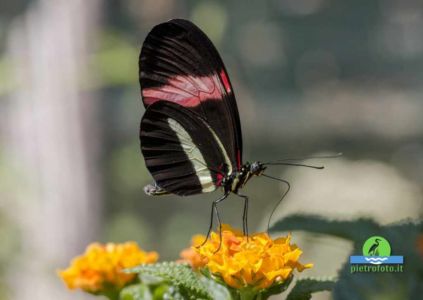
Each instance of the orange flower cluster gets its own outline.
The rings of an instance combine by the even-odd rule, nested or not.
[[[204,246],[195,249],[201,256],[207,259],[207,266],[210,272],[221,277],[229,286],[239,289],[246,287],[252,287],[256,289],[262,289],[270,287],[273,283],[280,283],[286,280],[296,268],[300,272],[307,268],[312,268],[312,264],[303,265],[297,261],[303,252],[295,245],[290,243],[290,236],[273,240],[265,233],[257,233],[247,238],[239,231],[234,230],[229,225],[224,225],[222,231],[222,242],[218,233],[212,233],[210,238]]]
[[[134,279],[137,274],[127,274],[122,272],[123,269],[133,267],[145,263],[155,263],[158,259],[158,254],[155,252],[145,252],[134,242],[127,242],[122,244],[115,244],[111,243],[105,244],[94,243],[88,246],[84,254],[73,259],[70,266],[65,270],[59,271],[59,275],[66,284],[69,289],[74,289],[79,288],[89,292],[96,293],[110,287],[121,288]]]
[[[181,251],[180,255],[181,259],[180,258],[179,262],[185,262],[189,264],[190,264],[193,269],[198,269],[206,265],[207,261],[208,260],[196,251],[197,246],[198,247],[205,241],[206,237],[203,235],[196,235],[192,237],[191,242],[191,247],[185,249]]]

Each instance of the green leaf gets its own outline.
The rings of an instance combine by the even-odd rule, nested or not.
[[[380,235],[383,230],[379,224],[372,220],[363,218],[351,221],[327,220],[322,217],[314,215],[296,215],[288,216],[276,222],[269,230],[272,232],[283,231],[302,230],[315,233],[327,234],[350,240],[357,242],[362,241],[364,236],[365,237],[376,235]]]
[[[151,300],[153,299],[148,287],[144,284],[140,283],[142,284],[136,284],[128,286],[122,289],[120,293],[119,300]]]
[[[291,291],[287,297],[287,300],[307,300],[311,299],[312,293],[324,291],[331,291],[335,284],[335,280],[325,280],[309,278],[301,279],[297,281],[294,287]]]
[[[339,279],[333,290],[333,299],[351,300],[360,299],[366,300],[375,299],[391,300],[414,299],[420,299],[423,292],[423,257],[419,254],[417,245],[419,238],[423,237],[423,221],[414,221],[406,220],[397,223],[381,226],[382,231],[379,235],[387,239],[391,245],[392,255],[400,255],[404,256],[403,272],[387,272],[381,273],[375,272],[365,273],[357,272],[352,272],[350,264],[346,262],[341,270],[339,274]],[[350,254],[361,255],[361,248],[368,235],[354,245],[356,250]]]
[[[289,286],[293,279],[293,278],[292,274],[291,276],[281,283],[273,284],[270,288],[260,291],[261,300],[262,299],[266,299],[270,297],[271,295],[275,295],[280,294],[286,290]]]
[[[141,282],[149,286],[158,285],[163,282],[163,278],[155,276],[148,274],[147,274],[142,273],[138,275]]]
[[[130,269],[126,270],[126,272],[133,273],[140,273],[141,276],[148,275],[161,278],[179,289],[179,292],[190,299],[213,299],[212,295],[203,281],[201,281],[198,274],[193,271],[189,265],[172,262],[162,262],[160,263],[143,265]]]
[[[367,273],[353,272],[347,258],[339,273],[339,279],[333,289],[332,295],[333,299],[351,300],[362,299],[385,299],[383,300],[418,299],[423,293],[423,268],[422,257],[418,252],[417,241],[423,234],[423,222],[419,220],[406,220],[382,226],[373,220],[363,218],[347,221],[326,220],[322,217],[306,215],[292,215],[278,221],[270,230],[275,231],[303,230],[308,232],[326,234],[348,239],[353,241],[353,250],[350,255],[361,255],[363,244],[369,237],[376,235],[386,238],[390,243],[393,255],[403,255],[406,261],[403,272]]]
[[[169,289],[169,285],[165,284],[161,284],[156,287],[153,292],[153,300],[160,300],[166,298],[165,294],[166,296],[167,294]]]
[[[212,297],[212,299],[225,300],[231,300],[232,298],[230,293],[228,289],[224,286],[207,277],[202,276],[201,275],[200,280],[208,290]]]
[[[162,299],[171,300],[182,300],[187,299],[181,293],[178,287],[170,285],[163,284],[154,290],[154,293],[153,300],[164,300]]]

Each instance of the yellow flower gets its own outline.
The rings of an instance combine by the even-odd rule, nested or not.
[[[223,225],[221,241],[219,234],[214,232],[204,246],[194,249],[208,261],[206,265],[212,274],[220,276],[230,287],[239,289],[247,287],[252,287],[256,289],[264,289],[269,287],[275,283],[281,283],[287,279],[296,268],[300,272],[313,266],[312,264],[303,265],[297,261],[303,252],[295,245],[290,243],[290,235],[284,238],[280,238],[273,240],[265,233],[258,233],[248,237],[244,236],[241,232],[233,229],[228,225]]]
[[[204,257],[195,250],[196,247],[199,247],[205,240],[207,238],[203,235],[196,235],[192,237],[191,242],[191,247],[185,249],[181,251],[180,255],[181,259],[177,261],[180,262],[185,262],[189,264],[190,264],[193,269],[198,269],[204,266],[207,262],[207,258]]]
[[[145,263],[155,263],[158,259],[158,254],[155,252],[145,252],[134,242],[128,242],[121,244],[115,244],[111,243],[105,244],[93,243],[88,246],[84,254],[73,259],[70,266],[67,269],[57,272],[69,289],[74,289],[79,288],[88,292],[97,293],[111,287],[117,288],[121,288],[134,279],[137,274],[127,274],[122,272],[123,269],[136,266]]]

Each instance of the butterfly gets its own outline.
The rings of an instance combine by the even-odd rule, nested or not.
[[[211,233],[214,212],[221,227],[217,205],[232,193],[244,199],[243,220],[243,233],[248,235],[247,219],[249,198],[239,192],[252,177],[262,175],[285,182],[289,185],[286,181],[264,174],[267,165],[274,164],[298,165],[282,161],[263,163],[259,162],[243,163],[242,156],[242,137],[240,119],[232,85],[220,55],[206,34],[190,21],[179,19],[174,19],[154,27],[144,41],[139,58],[139,76],[142,100],[146,110],[142,118],[140,128],[140,137],[141,149],[147,168],[155,181],[144,188],[146,194],[154,196],[169,194],[184,196],[212,192],[218,189],[223,190],[223,195],[212,203],[211,220],[207,236]]]

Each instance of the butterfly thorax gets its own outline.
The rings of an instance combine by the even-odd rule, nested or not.
[[[259,162],[255,162],[251,163],[251,164],[247,162],[238,170],[231,173],[223,178],[222,183],[225,193],[232,192],[237,193],[239,189],[243,187],[253,176],[259,176],[263,173],[266,168],[264,165]]]

